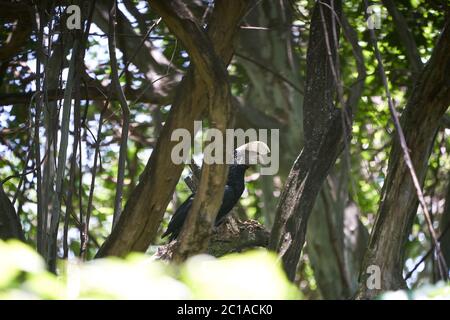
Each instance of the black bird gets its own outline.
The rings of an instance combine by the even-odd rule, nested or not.
[[[240,198],[245,188],[245,172],[251,166],[248,164],[256,164],[261,162],[265,162],[264,156],[268,155],[269,149],[265,143],[258,141],[254,141],[240,147],[235,150],[235,163],[230,165],[226,184],[224,189],[224,193],[221,206],[217,215],[215,222],[215,226],[221,225],[227,215],[233,208]],[[162,238],[169,236],[169,240],[171,241],[177,238],[182,229],[185,220],[192,206],[194,200],[195,194],[191,194],[186,201],[181,204],[172,217],[166,231],[162,236]]]

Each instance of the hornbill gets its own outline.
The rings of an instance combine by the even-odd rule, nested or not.
[[[215,226],[219,225],[226,219],[224,219],[233,208],[241,196],[245,188],[245,172],[250,166],[252,164],[266,163],[268,154],[270,151],[269,147],[263,142],[259,141],[252,141],[237,148],[234,153],[234,163],[230,165],[221,205],[215,220]],[[169,236],[169,240],[172,241],[178,237],[182,229],[184,222],[194,202],[195,192],[188,197],[186,201],[181,204],[172,217],[166,231],[162,236],[162,238]]]

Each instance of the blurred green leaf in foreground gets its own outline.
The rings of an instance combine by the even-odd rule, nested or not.
[[[299,299],[300,295],[297,289],[288,281],[274,255],[263,250],[251,251],[239,254],[232,254],[218,259],[203,255],[193,257],[180,267],[159,261],[154,261],[151,257],[141,254],[133,253],[125,259],[113,258],[100,259],[85,263],[73,261],[60,264],[58,276],[48,272],[42,259],[33,249],[18,241],[0,242],[0,299]]]

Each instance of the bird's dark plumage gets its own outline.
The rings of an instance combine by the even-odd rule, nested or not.
[[[216,226],[222,222],[226,216],[233,208],[241,196],[245,188],[245,172],[249,165],[239,164],[230,165],[221,206],[217,215],[215,223]],[[196,194],[191,194],[186,201],[181,204],[172,217],[166,231],[162,236],[163,238],[169,235],[169,240],[171,241],[177,238],[181,230],[188,213],[190,211],[195,195]]]

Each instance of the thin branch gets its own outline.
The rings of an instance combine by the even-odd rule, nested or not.
[[[62,72],[64,67],[65,57],[68,54],[73,43],[64,45],[68,37],[58,37],[59,49],[57,44],[53,51],[56,20],[61,21],[62,12],[62,8],[58,8],[58,14],[53,14],[48,27],[49,35],[46,35],[48,43],[46,54],[43,49],[42,52],[38,51],[45,58],[44,63],[44,81],[43,85],[44,115],[47,123],[46,128],[46,154],[49,158],[44,162],[43,175],[42,206],[42,231],[40,229],[42,242],[40,254],[47,260],[49,256],[48,248],[49,246],[49,223],[51,206],[50,202],[54,193],[53,184],[56,165],[57,145],[58,128],[59,110],[61,110],[61,103],[50,104],[58,110],[49,110],[48,90],[50,85],[55,88],[62,88]],[[40,15],[44,16],[45,12],[41,9]]]
[[[125,169],[126,165],[127,146],[129,126],[129,116],[130,112],[125,96],[121,87],[118,72],[117,60],[115,51],[116,47],[115,32],[116,20],[117,2],[114,0],[110,12],[110,19],[109,23],[110,35],[108,44],[109,46],[109,50],[111,69],[111,80],[117,93],[122,112],[122,129],[118,165],[118,169],[115,200],[114,203],[113,228],[114,228],[120,216],[122,209],[122,201],[124,182]]]
[[[109,100],[106,100],[103,108],[100,114],[98,125],[97,137],[95,147],[94,157],[92,170],[91,175],[91,181],[89,193],[88,200],[86,215],[86,219],[84,227],[84,237],[81,237],[80,252],[80,256],[84,261],[86,258],[87,248],[89,237],[89,225],[93,207],[93,196],[95,187],[95,183],[97,172],[98,161],[100,152],[101,132],[103,123],[103,119],[106,112],[109,104]],[[83,225],[80,227],[83,228]]]
[[[80,183],[79,189],[82,190],[82,184],[81,171],[82,173],[81,160],[82,155],[81,148],[81,110],[80,112],[81,104],[81,89],[80,85],[84,71],[84,61],[86,45],[88,41],[88,36],[91,24],[96,1],[94,0],[90,7],[88,18],[86,22],[86,27],[82,34],[77,34],[81,40],[80,43],[80,49],[77,57],[77,65],[79,69],[75,76],[75,83],[74,128],[74,136],[72,156],[71,161],[69,185],[66,202],[66,210],[70,210],[74,212],[72,200],[73,194],[75,191],[75,173],[77,162],[77,154],[79,148],[80,158],[80,175],[79,179]],[[68,258],[68,239],[69,219],[69,215],[66,211],[64,222],[63,245],[63,257]],[[80,213],[82,207],[82,198],[80,192],[79,196],[80,206]],[[82,228],[80,227],[80,243],[83,236]],[[84,217],[80,214],[80,226]]]
[[[350,280],[346,271],[346,265],[344,255],[344,251],[342,247],[342,243],[339,241],[339,237],[337,232],[343,232],[335,229],[335,225],[333,222],[333,215],[331,205],[329,202],[329,196],[325,188],[322,187],[321,194],[325,208],[324,212],[325,214],[327,229],[328,229],[329,241],[331,245],[332,250],[335,256],[343,288],[348,296],[351,291],[351,285]]]
[[[147,38],[150,34],[156,27],[160,22],[163,19],[159,18],[148,30],[144,37],[142,39],[140,43],[137,47],[135,51],[128,60],[128,61],[125,66],[121,73],[120,73],[119,78],[119,80],[126,71],[131,63],[139,52],[140,48],[141,49],[145,42]],[[109,38],[111,37],[115,37],[116,33],[115,32],[115,27]]]
[[[397,33],[399,37],[400,42],[402,42],[405,49],[406,56],[409,61],[411,68],[413,73],[417,75],[423,68],[423,64],[414,38],[409,28],[405,18],[397,8],[393,0],[382,0],[382,2],[392,17],[395,24],[395,28]]]
[[[85,225],[83,222],[83,197],[81,196],[83,193],[83,174],[82,157],[83,153],[82,150],[81,127],[85,126],[84,127],[90,131],[86,123],[89,105],[89,99],[88,97],[85,104],[85,108],[83,116],[80,120],[80,124],[78,129],[79,157],[79,165],[78,163],[79,171],[78,198],[79,214],[79,226],[78,226],[80,237],[80,251],[79,253],[81,257],[81,246],[86,240],[86,234],[90,235],[88,230],[85,231]],[[89,13],[83,35],[83,45],[82,56],[83,66],[84,64],[85,52],[86,52],[85,48],[88,43],[89,32],[91,27],[96,4],[96,0],[93,0],[90,5]],[[84,84],[87,89],[86,81],[84,77],[80,77]],[[94,237],[94,241],[96,244],[98,248],[99,246]],[[78,91],[78,95],[80,95],[81,89]],[[80,96],[76,97],[81,100]],[[86,130],[84,135],[86,138]],[[75,216],[77,214],[73,213]]]
[[[421,259],[415,265],[408,273],[405,277],[405,280],[408,280],[417,269],[431,254],[434,250],[435,249],[435,245],[433,243],[432,245]],[[439,235],[438,239],[439,241],[447,234],[450,229],[450,221],[445,227],[441,234]]]
[[[75,82],[75,91],[74,96],[75,100],[74,107],[74,135],[69,176],[69,181],[67,193],[66,206],[66,211],[70,210],[74,211],[72,199],[75,188],[75,177],[78,149],[80,138],[81,123],[80,106],[80,72],[77,72]],[[63,233],[63,258],[67,259],[69,250],[68,245],[68,239],[69,219],[70,215],[66,213],[65,215]],[[78,63],[76,65],[80,67],[84,66],[79,62],[83,59],[77,59]],[[81,151],[80,154],[81,157]]]
[[[63,182],[65,175],[65,171],[67,154],[69,130],[72,99],[72,91],[74,87],[75,73],[76,66],[75,63],[79,48],[79,41],[75,39],[67,79],[63,106],[61,128],[61,135],[58,156],[58,161],[55,184],[55,196],[53,197],[52,210],[50,229],[50,235],[48,243],[48,254],[47,261],[50,270],[54,272],[56,270],[57,240],[58,229],[61,213],[61,205],[63,190]]]
[[[37,171],[37,167],[36,166],[28,171],[26,171],[21,173],[13,174],[7,177],[0,181],[0,185],[2,185],[11,179],[19,177],[20,178],[21,178],[29,174],[33,173]],[[47,158],[48,154],[47,152],[41,160],[40,164],[42,165]]]
[[[271,29],[266,27],[250,26],[240,26],[240,29],[253,30],[271,30]]]
[[[40,120],[42,109],[42,97],[39,93],[36,103],[35,118],[35,125],[34,140],[36,172],[37,180],[36,178],[37,212],[37,251],[42,254],[44,245],[43,239],[44,231],[45,231],[43,222],[42,197],[42,181],[41,166],[40,143]],[[36,92],[40,92],[41,88],[41,55],[37,54],[36,57]],[[39,46],[43,44],[43,39],[42,35],[44,31],[44,27],[42,23],[39,25],[38,36],[38,42]]]
[[[77,227],[80,229],[83,227],[82,224],[76,215],[73,209],[73,206],[66,211],[66,214],[70,213],[70,215],[72,218],[76,227]],[[98,241],[94,235],[90,232],[89,233],[89,241],[93,242],[97,249],[98,247],[99,249],[100,245]],[[64,195],[63,197],[63,201],[66,202],[67,202],[67,200]]]
[[[32,151],[32,143],[33,139],[30,137],[33,137],[33,134],[31,130],[31,121],[32,117],[31,110],[28,110],[28,115],[29,117],[28,122],[28,126],[26,126],[30,129],[28,142],[28,146],[27,150],[28,150],[22,173],[20,177],[19,183],[17,187],[17,190],[13,198],[12,203],[14,205],[17,198],[20,192],[21,187],[23,182],[23,180],[28,173],[27,172],[27,166],[32,154],[31,149]],[[30,101],[30,109],[34,100],[37,93],[35,93]],[[8,177],[8,178],[3,181],[7,181],[10,177]],[[34,173],[34,170],[30,171]]]
[[[295,84],[284,76],[274,70],[259,62],[252,58],[246,56],[239,53],[235,52],[235,56],[239,57],[252,63],[264,70],[272,74],[284,82],[303,95],[304,94],[304,90]]]
[[[153,93],[148,93],[146,92],[149,87],[157,81],[167,76],[156,79],[146,87],[148,88],[138,90],[130,89],[126,90],[127,99],[135,102],[142,102],[162,105],[170,103],[171,99],[171,95],[163,96]],[[13,105],[14,108],[22,104],[29,104],[36,91],[32,91],[24,93],[4,93],[0,94],[0,106],[4,106]],[[88,86],[83,86],[82,91],[81,100],[106,100],[105,96],[96,85],[90,85]],[[63,100],[65,90],[63,89],[48,90],[48,93],[46,97],[46,101]],[[114,91],[110,98],[113,100],[119,100]],[[102,91],[111,91],[109,87],[101,88]]]

